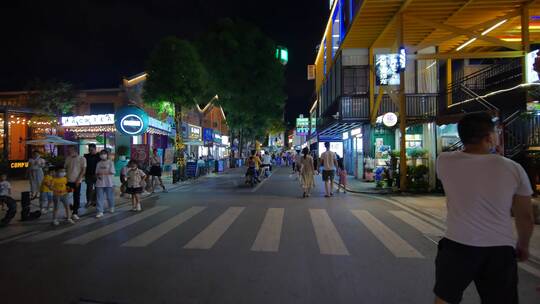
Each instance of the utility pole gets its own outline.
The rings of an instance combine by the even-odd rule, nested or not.
[[[400,69],[400,73],[399,98],[399,115],[400,143],[400,165],[399,169],[400,173],[400,191],[406,191],[407,185],[407,170],[406,147],[406,123],[407,117],[406,110],[405,87],[405,73],[404,69]],[[397,19],[397,41],[398,53],[401,48],[404,47],[404,26],[403,13],[400,13]]]

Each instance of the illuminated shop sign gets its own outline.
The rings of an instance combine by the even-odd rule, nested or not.
[[[188,125],[188,138],[194,140],[201,140],[202,138],[202,134],[201,127],[196,126],[192,125]]]
[[[310,128],[310,119],[308,118],[304,118],[303,115],[299,115],[301,116],[296,119],[296,135],[299,136],[304,136],[308,135]]]
[[[382,116],[382,122],[385,126],[390,127],[392,127],[396,125],[398,121],[398,118],[396,114],[391,112],[387,113]]]
[[[13,169],[28,168],[29,165],[28,162],[21,161],[17,161],[15,162],[11,162],[10,164],[10,168]]]
[[[147,113],[141,109],[137,107],[131,106],[126,106],[119,109],[115,114],[115,126],[119,132],[126,135],[133,136],[144,134],[148,128],[149,124],[149,119]]]
[[[220,143],[221,145],[222,141],[222,136],[218,133],[214,132],[216,133],[213,134],[215,144],[216,143]]]
[[[67,127],[85,126],[104,125],[109,125],[114,124],[114,118],[115,118],[114,114],[101,114],[97,115],[89,115],[77,116],[61,117],[61,122],[62,126]]]
[[[203,131],[203,140],[206,142],[213,142],[213,129],[209,128],[204,128]]]
[[[399,53],[395,54],[379,54],[375,55],[376,85],[400,85],[400,71],[405,69],[406,60],[406,56],[405,49],[401,48]]]
[[[168,123],[161,121],[152,117],[148,117],[148,122],[150,127],[168,132],[169,134],[172,130],[172,126]]]

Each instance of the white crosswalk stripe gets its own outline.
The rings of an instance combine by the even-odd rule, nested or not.
[[[282,226],[284,214],[284,208],[269,208],[266,213],[266,215],[259,231],[251,249],[252,251],[256,251],[277,252],[279,248]]]
[[[232,224],[236,220],[240,214],[245,208],[243,207],[230,207],[221,215],[187,244],[183,248],[190,249],[210,249],[228,229]]]
[[[45,240],[65,233],[71,231],[76,230],[99,222],[93,218],[87,218],[86,220],[80,221],[75,224],[71,225],[71,224],[64,228],[58,228],[51,230],[19,240],[22,242],[36,242]],[[106,214],[99,220],[101,221],[115,216],[121,214],[121,211],[127,210],[127,207],[123,207],[114,214]]]
[[[392,210],[388,212],[397,217],[406,223],[412,226],[424,234],[440,236],[444,235],[444,232],[440,229],[414,216],[407,212],[403,211],[394,211]]]
[[[354,216],[358,218],[375,236],[383,245],[397,257],[404,258],[423,258],[422,254],[384,224],[367,211],[363,210],[351,210]]]
[[[144,247],[152,243],[166,234],[176,227],[180,225],[199,213],[207,207],[197,207],[192,207],[185,211],[160,224],[133,238],[122,245],[126,247]]]
[[[168,208],[169,207],[163,206],[158,206],[145,211],[121,220],[117,222],[107,225],[95,230],[69,240],[63,243],[68,244],[79,244],[83,245],[112,233],[135,223],[155,214]]]
[[[320,253],[327,255],[349,255],[349,252],[346,247],[336,228],[332,222],[326,210],[322,209],[309,209],[310,214],[318,245],[319,245]]]

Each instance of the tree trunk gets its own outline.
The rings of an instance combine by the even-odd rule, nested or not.
[[[243,129],[240,129],[239,136],[239,158],[242,159],[243,145]]]
[[[179,172],[180,179],[185,179],[185,169],[186,161],[184,156],[185,152],[185,146],[183,142],[182,131],[182,110],[181,106],[177,105],[175,107],[175,116],[176,130],[175,145],[177,157],[177,164]]]

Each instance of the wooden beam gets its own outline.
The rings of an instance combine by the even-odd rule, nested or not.
[[[446,79],[447,99],[447,106],[450,106],[452,103],[452,93],[450,89],[453,81],[452,70],[452,60],[451,58],[447,58],[446,67]]]
[[[457,33],[453,33],[446,36],[436,39],[428,41],[423,41],[417,45],[412,47],[407,48],[411,54],[412,53],[430,46],[437,46],[444,42],[464,35]],[[465,30],[472,31],[479,29],[479,28],[486,29],[504,20],[509,20],[521,15],[520,9],[517,9],[505,15],[480,24],[468,28]]]
[[[374,104],[373,108],[369,109],[371,110],[370,119],[371,125],[375,125],[376,120],[381,101],[384,94],[384,90],[382,85],[380,85],[379,88],[378,94]]]
[[[524,55],[521,60],[522,72],[522,82],[526,84],[527,78],[527,62],[526,60],[527,54],[530,50],[530,46],[529,23],[529,18],[530,20],[529,11],[529,7],[530,6],[526,5],[521,8],[521,35],[522,39],[521,40],[522,48]]]
[[[445,60],[449,58],[454,59],[462,59],[485,58],[514,58],[524,56],[524,51],[500,51],[498,52],[489,52],[469,53],[453,52],[449,53],[427,54],[417,54],[416,57],[417,60],[434,59],[438,59]]]
[[[400,142],[400,163],[399,167],[400,177],[400,191],[405,192],[407,189],[407,169],[406,146],[406,128],[407,116],[406,109],[405,86],[405,71],[401,69],[400,74],[399,97],[399,127],[401,135]],[[398,17],[397,24],[397,34],[396,38],[398,47],[403,46],[404,42],[404,17],[401,12]]]
[[[368,57],[369,66],[368,70],[369,74],[369,101],[370,109],[373,109],[374,105],[374,97],[375,91],[374,93],[375,87],[375,74],[374,55],[373,48],[369,48],[368,53],[369,59]]]
[[[521,50],[521,46],[515,43],[508,42],[492,37],[483,35],[479,32],[472,31],[465,29],[441,23],[425,19],[417,16],[411,15],[407,15],[408,18],[419,24],[427,26],[446,31],[457,34],[467,36],[472,39],[472,38],[476,38],[493,44],[515,50]]]
[[[376,45],[382,38],[390,28],[396,21],[402,13],[409,5],[412,1],[413,0],[405,0],[404,2],[399,9],[394,15],[390,21],[388,22],[384,28],[371,45],[372,48],[376,46]],[[368,1],[363,1],[366,2]]]

